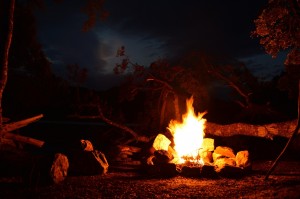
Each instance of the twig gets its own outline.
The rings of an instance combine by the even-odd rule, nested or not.
[[[111,125],[121,129],[129,133],[138,141],[145,142],[149,142],[149,138],[145,136],[141,136],[136,133],[135,131],[128,127],[112,121],[104,116],[100,107],[101,106],[98,106],[99,116],[102,120]]]

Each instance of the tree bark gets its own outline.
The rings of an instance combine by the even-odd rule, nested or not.
[[[2,98],[5,86],[6,86],[7,80],[8,66],[9,52],[11,44],[13,32],[14,15],[15,1],[16,0],[11,0],[9,6],[9,11],[8,24],[7,37],[5,43],[3,55],[2,66],[1,70],[0,89],[0,128],[2,128],[3,119],[2,106]]]
[[[242,123],[236,123],[224,125],[208,122],[206,123],[206,127],[204,131],[207,134],[218,136],[226,137],[236,135],[242,135],[260,137],[269,139],[273,139],[274,136],[278,136],[288,138],[290,138],[293,132],[297,125],[297,120],[291,120],[293,121],[289,121],[277,123],[273,123],[261,125],[257,125]]]

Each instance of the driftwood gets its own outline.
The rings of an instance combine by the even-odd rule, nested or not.
[[[273,139],[273,137],[278,136],[288,138],[290,138],[297,125],[297,120],[294,120],[290,121],[276,123],[272,123],[263,125],[255,125],[243,123],[236,123],[224,125],[208,122],[206,124],[205,133],[210,135],[226,137],[236,135],[244,135],[249,136],[260,137],[269,139]]]

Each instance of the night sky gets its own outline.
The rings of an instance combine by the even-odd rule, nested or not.
[[[249,37],[254,28],[254,21],[267,3],[267,0],[184,0],[175,0],[171,1],[155,0],[148,1],[130,0],[125,1],[107,0],[104,7],[111,15],[104,21],[99,21],[95,27],[88,32],[82,32],[82,26],[86,16],[79,10],[85,1],[79,0],[65,1],[59,4],[47,1],[47,8],[36,13],[38,25],[39,40],[43,46],[46,54],[53,65],[53,71],[60,76],[65,76],[65,64],[78,64],[89,69],[89,78],[85,85],[97,89],[108,89],[117,84],[120,77],[113,74],[114,63],[120,63],[120,58],[116,57],[117,48],[124,45],[126,49],[126,53],[133,62],[146,66],[159,58],[171,59],[182,56],[188,52],[201,50],[229,55],[244,62],[253,73],[261,79],[269,79],[283,71],[284,53],[279,54],[278,59],[272,59],[259,44],[259,39]]]

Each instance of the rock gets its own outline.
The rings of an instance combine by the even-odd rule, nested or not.
[[[202,146],[202,150],[205,151],[214,151],[214,139],[210,138],[204,138],[203,141]]]
[[[88,140],[82,140],[84,139],[80,140],[81,144],[82,147],[84,151],[93,151],[94,149],[92,143]]]
[[[152,159],[153,163],[158,165],[161,164],[169,163],[173,158],[173,155],[168,152],[169,151],[163,150],[156,150],[154,153],[155,158]]]
[[[219,158],[225,157],[230,158],[235,158],[235,156],[234,152],[231,148],[222,146],[218,146],[214,151],[213,156],[213,160],[215,161]]]
[[[250,166],[251,164],[249,157],[249,153],[246,149],[245,151],[239,151],[236,156],[236,166],[245,168]]]
[[[155,139],[153,143],[153,148],[154,146],[155,150],[168,150],[168,148],[171,142],[166,136],[162,134],[158,134]]]
[[[200,177],[201,171],[201,167],[197,167],[183,166],[181,170],[181,174],[184,176],[193,177]]]
[[[152,155],[148,157],[146,161],[146,164],[149,165],[154,165],[153,159],[155,159],[155,157],[156,156]]]
[[[214,166],[210,165],[206,165],[206,164],[202,166],[201,169],[201,177],[208,178],[217,178],[219,177],[216,172]]]
[[[220,172],[225,166],[236,166],[236,164],[235,159],[231,158],[218,158],[215,162],[214,160],[214,164],[216,172]]]
[[[69,167],[69,162],[67,156],[63,155],[65,154],[58,153],[56,154],[55,154],[54,158],[50,171],[50,176],[53,182],[57,184],[58,183],[62,182],[67,176]]]
[[[212,152],[210,151],[203,151],[201,154],[201,158],[202,158],[204,163],[212,163],[213,161]]]
[[[109,165],[104,154],[97,150],[93,150],[95,151],[81,151],[73,152],[73,153],[69,155],[70,165],[70,175],[99,175],[107,173]]]

